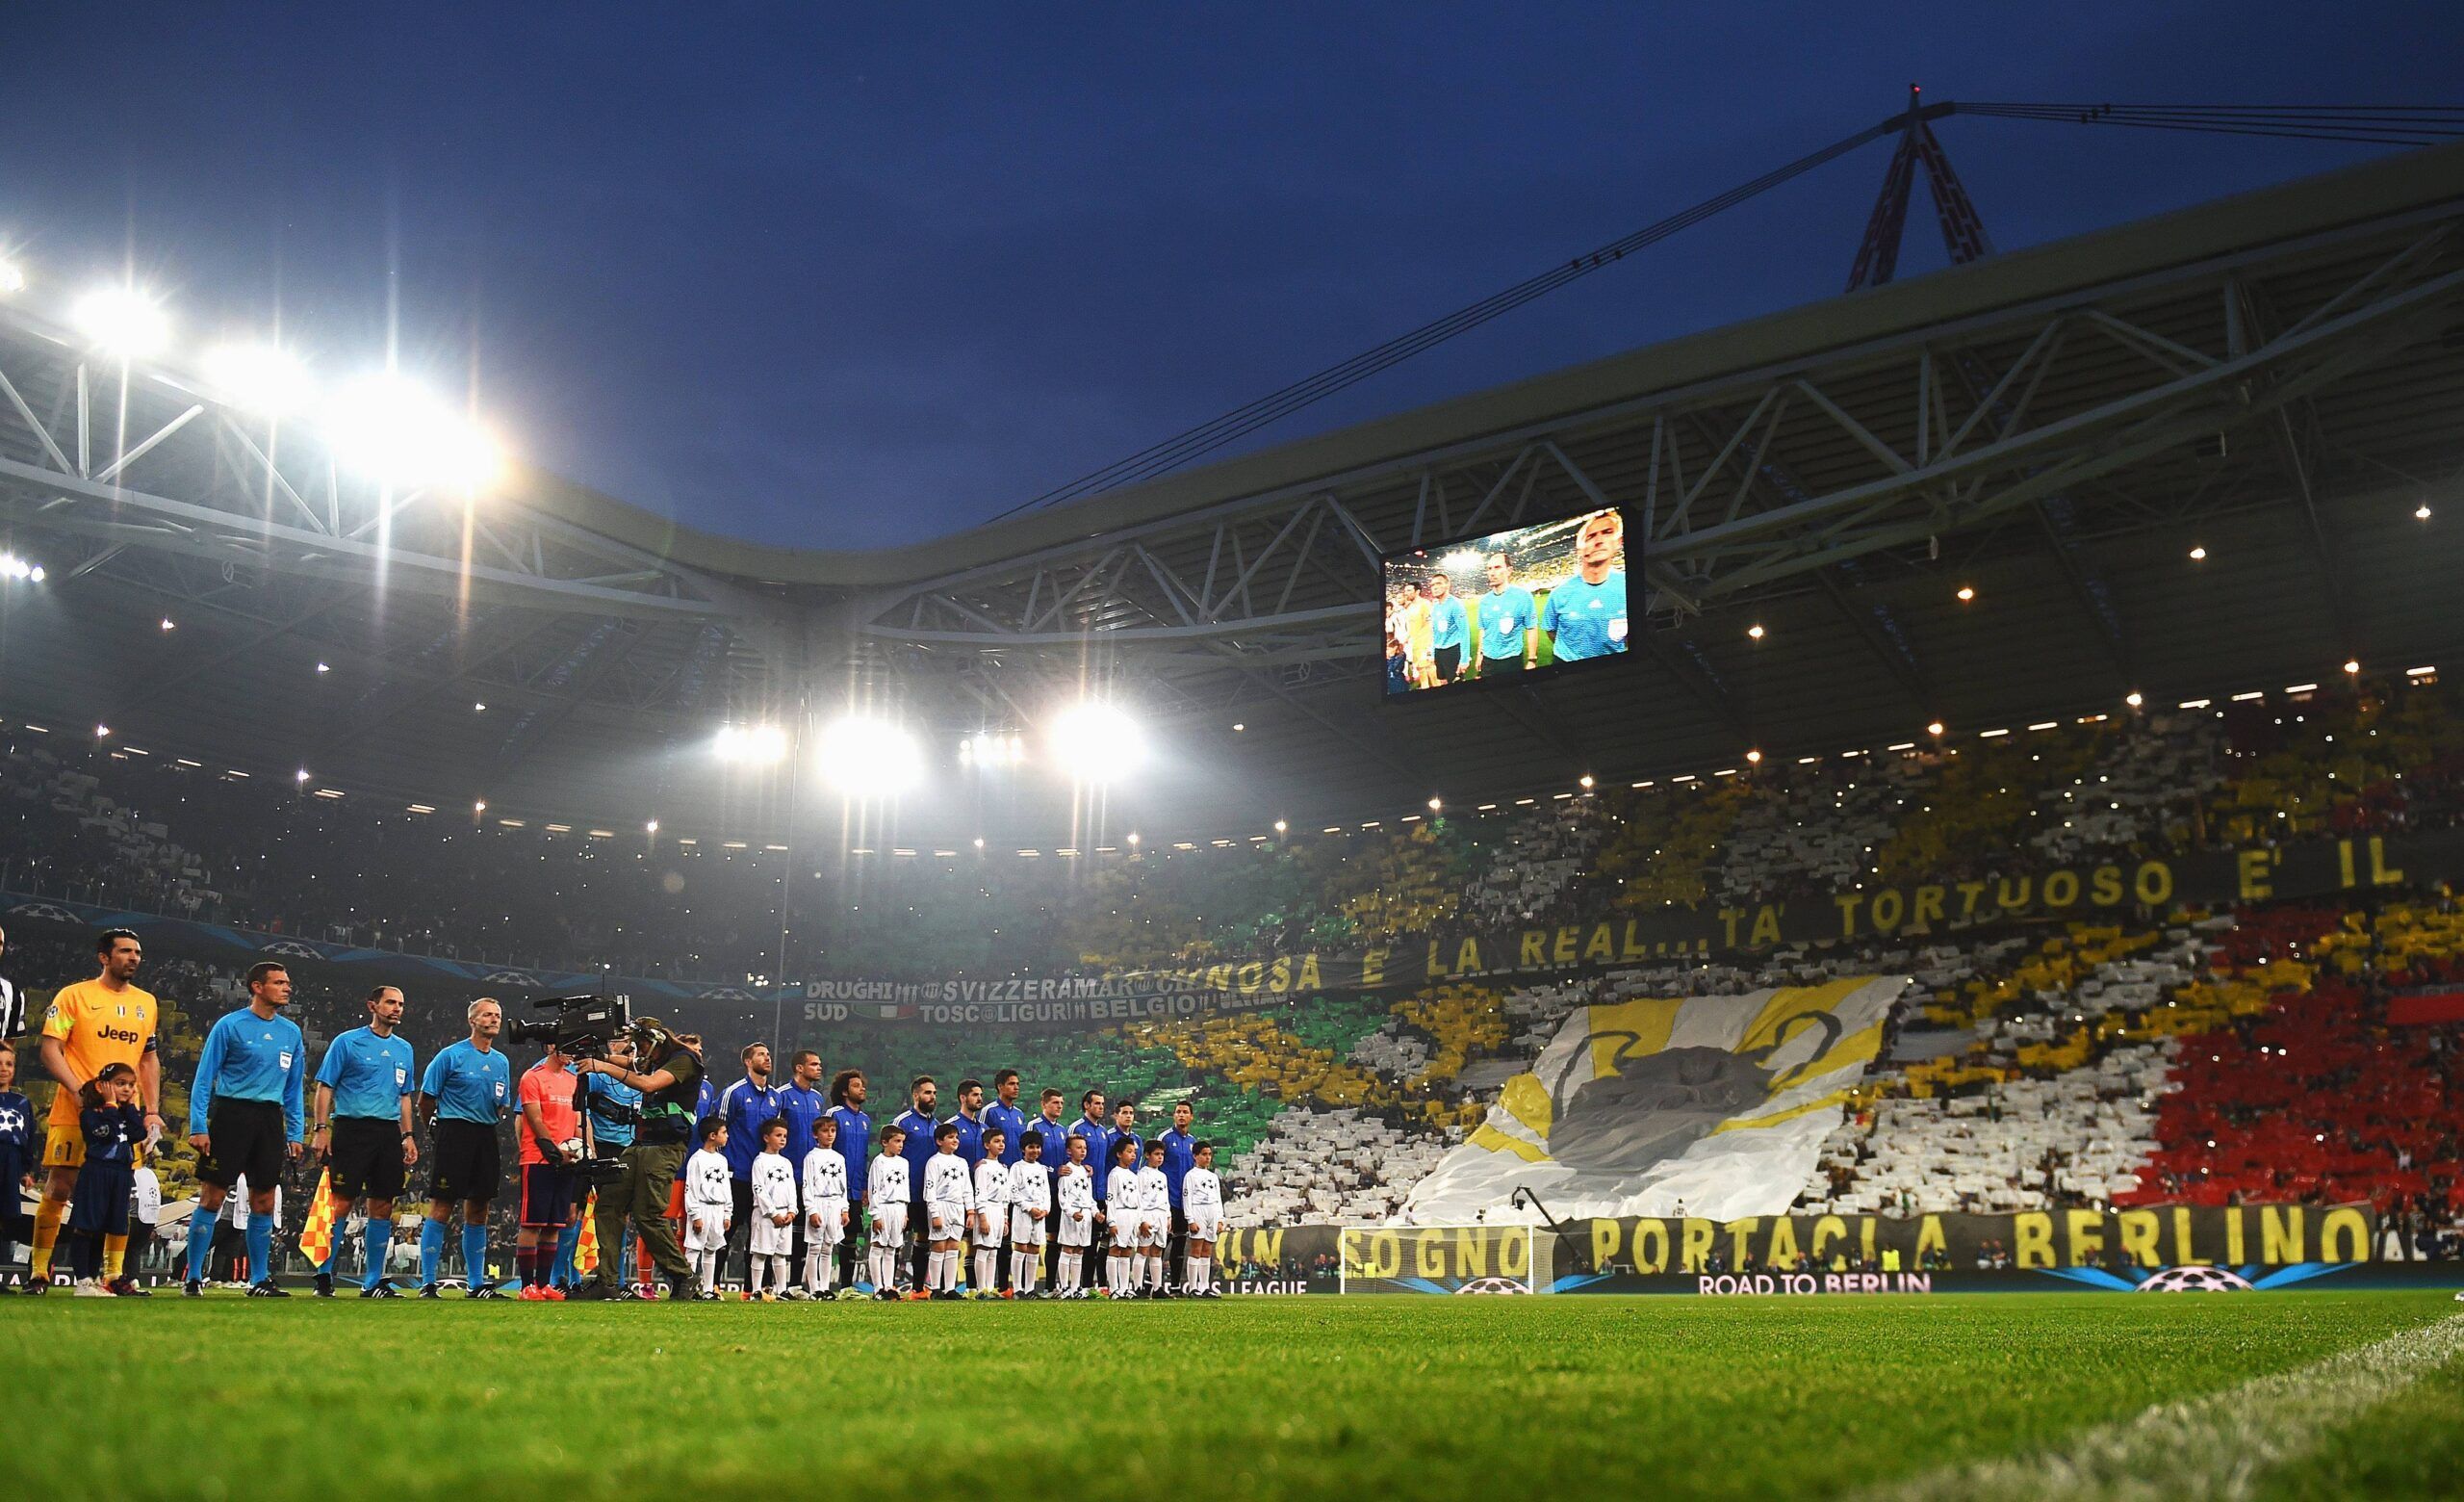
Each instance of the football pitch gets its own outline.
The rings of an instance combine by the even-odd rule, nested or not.
[[[0,1305],[0,1474],[11,1495],[186,1498],[787,1495],[1187,1498],[1723,1496],[2455,1495],[2464,1486],[2464,1317],[2443,1292],[2169,1295],[2086,1294],[1785,1299],[1292,1297],[1194,1304],[631,1306],[153,1299],[141,1306],[11,1299]]]

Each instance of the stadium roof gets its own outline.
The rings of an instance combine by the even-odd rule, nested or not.
[[[532,470],[469,509],[442,494],[385,494],[170,368],[121,375],[30,311],[0,317],[0,522],[9,547],[47,564],[47,584],[2,593],[0,712],[116,734],[182,755],[406,800],[782,836],[791,810],[783,784],[711,765],[706,741],[721,722],[816,718],[848,702],[889,708],[930,730],[942,773],[875,842],[1091,842],[1137,825],[1161,839],[1399,816],[1433,794],[1464,800],[1738,765],[1748,749],[1793,757],[2075,714],[2321,680],[2349,655],[2375,668],[2435,661],[2463,635],[2446,600],[2464,511],[2439,518],[2464,470],[2464,145],[2426,150],[1775,314],[932,541],[870,554],[783,549],[701,532]],[[1622,667],[1381,708],[1376,555],[1614,501],[1642,532],[1649,621]],[[1090,682],[1137,700],[1164,728],[1165,761],[1099,819],[1028,774],[961,777],[952,752],[965,732],[1025,729]],[[808,801],[795,839],[842,837]]]

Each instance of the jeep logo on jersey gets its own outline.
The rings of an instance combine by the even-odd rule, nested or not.
[[[142,1035],[131,1028],[116,1027],[110,1024],[105,1024],[97,1029],[98,1036],[105,1040],[136,1045],[142,1042]]]

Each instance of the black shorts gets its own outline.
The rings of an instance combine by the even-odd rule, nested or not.
[[[492,1126],[453,1119],[436,1120],[430,1160],[430,1200],[440,1203],[492,1202],[499,1193],[502,1176],[497,1132]]]
[[[284,1110],[275,1102],[230,1099],[214,1101],[208,1112],[207,1130],[212,1151],[198,1159],[195,1175],[200,1181],[228,1190],[244,1175],[253,1193],[270,1193],[278,1188],[286,1160],[288,1142]]]
[[[571,1222],[576,1177],[571,1167],[563,1164],[536,1163],[522,1165],[519,1225],[527,1228],[562,1228]]]
[[[1432,648],[1433,664],[1436,675],[1441,681],[1451,682],[1458,677],[1462,666],[1463,649],[1460,645]]]
[[[405,1187],[406,1177],[398,1120],[346,1117],[331,1122],[326,1163],[332,1194],[346,1202],[364,1197],[383,1201],[398,1200]]]

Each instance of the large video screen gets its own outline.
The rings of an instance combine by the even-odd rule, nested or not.
[[[1520,679],[1626,653],[1629,645],[1627,557],[1622,514],[1613,507],[1391,556],[1382,559],[1387,695],[1401,697],[1470,685]]]

